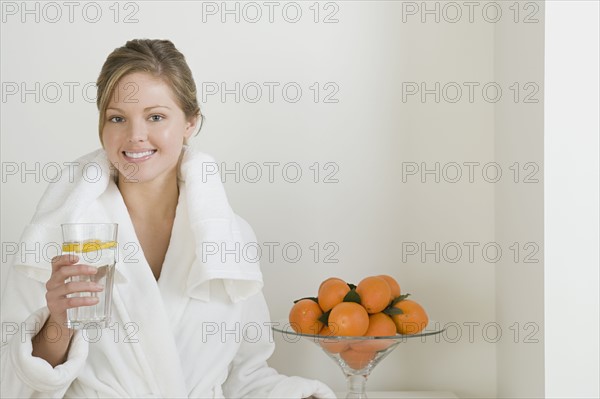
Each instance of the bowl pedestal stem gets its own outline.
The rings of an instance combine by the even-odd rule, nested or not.
[[[368,375],[362,375],[347,375],[347,382],[348,392],[346,398],[349,399],[367,399],[366,390],[366,383]]]

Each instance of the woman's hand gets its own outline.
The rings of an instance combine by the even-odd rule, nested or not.
[[[47,293],[46,298],[47,305],[50,311],[50,320],[66,327],[67,315],[67,309],[83,306],[91,306],[97,304],[99,299],[96,297],[76,297],[68,298],[67,295],[82,292],[98,292],[103,290],[102,286],[94,282],[88,281],[78,281],[66,282],[70,277],[79,276],[90,276],[97,273],[97,268],[80,264],[76,264],[79,259],[77,255],[61,255],[52,259],[52,273],[50,278],[46,284]]]
[[[97,273],[97,268],[85,265],[77,264],[79,257],[72,255],[61,255],[52,259],[52,274],[46,285],[47,292],[46,297],[47,306],[50,311],[50,316],[40,331],[32,340],[33,350],[31,355],[45,359],[53,367],[63,363],[66,359],[73,330],[67,328],[67,309],[83,306],[90,306],[98,303],[98,298],[92,297],[66,297],[70,294],[81,292],[98,292],[104,290],[99,284],[89,281],[81,281],[65,282],[72,276],[91,276]]]

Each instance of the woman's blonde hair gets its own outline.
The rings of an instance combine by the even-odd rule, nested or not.
[[[129,74],[137,72],[145,72],[164,80],[172,89],[179,106],[183,111],[187,119],[201,118],[198,133],[202,127],[203,117],[198,104],[196,86],[190,69],[183,54],[177,50],[172,42],[168,40],[134,39],[129,41],[122,47],[116,48],[106,59],[96,83],[97,87],[97,105],[99,112],[99,134],[102,145],[102,132],[106,119],[106,110],[119,80]]]

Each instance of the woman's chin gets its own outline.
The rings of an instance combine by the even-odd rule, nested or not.
[[[172,177],[176,181],[177,173],[175,169],[169,173],[161,172],[154,172],[150,170],[142,170],[146,168],[136,168],[135,173],[133,173],[133,168],[130,170],[120,170],[119,177],[119,182],[130,184],[143,184],[147,185],[152,184],[156,184],[163,187],[166,182],[167,184]]]

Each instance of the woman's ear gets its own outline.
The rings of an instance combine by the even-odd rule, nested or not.
[[[200,117],[201,116],[198,115],[188,118],[184,135],[186,142],[191,137],[193,133],[196,129],[197,128]]]

